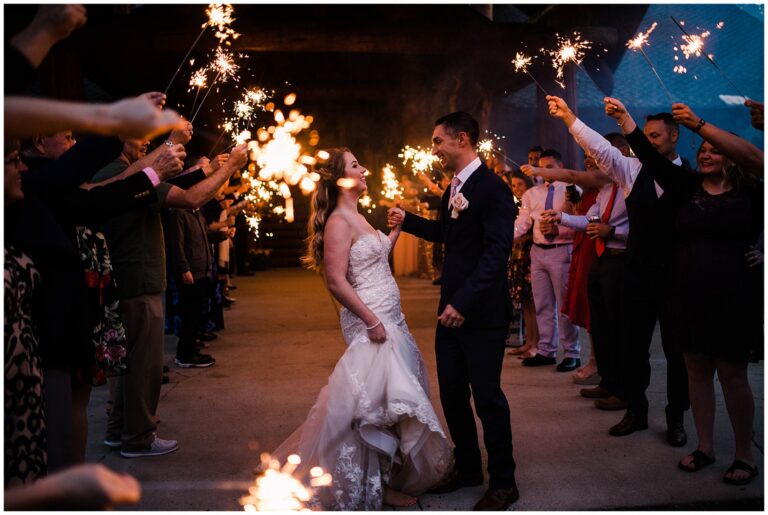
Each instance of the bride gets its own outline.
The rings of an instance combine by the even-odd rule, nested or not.
[[[303,425],[272,454],[282,461],[292,453],[301,457],[300,475],[317,465],[333,475],[333,485],[320,490],[315,506],[328,510],[381,510],[382,504],[403,507],[415,505],[418,496],[440,481],[452,466],[452,452],[429,399],[428,379],[422,358],[401,312],[399,291],[389,269],[388,256],[400,233],[399,226],[387,235],[372,228],[357,209],[359,196],[366,190],[366,170],[348,149],[331,150],[312,201],[307,254],[303,260],[307,267],[324,273],[328,289],[342,305],[340,323],[347,347]]]

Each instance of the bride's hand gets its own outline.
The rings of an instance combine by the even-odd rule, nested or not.
[[[380,321],[376,326],[371,328],[367,330],[368,336],[371,342],[380,344],[385,342],[387,335],[383,325]]]

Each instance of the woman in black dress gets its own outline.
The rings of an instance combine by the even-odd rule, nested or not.
[[[744,171],[762,175],[762,152],[741,138],[711,126],[704,131],[707,122],[695,116],[683,103],[672,106],[677,120],[705,138],[697,154],[698,173],[686,172],[657,152],[618,100],[606,98],[606,113],[618,120],[634,152],[643,164],[642,173],[649,173],[675,204],[675,216],[669,221],[675,228],[672,301],[675,339],[684,352],[689,381],[690,399],[698,437],[698,448],[680,461],[679,468],[692,473],[714,462],[713,434],[715,409],[714,374],[719,378],[735,437],[735,460],[722,479],[727,483],[742,485],[751,481],[757,474],[751,450],[754,401],[747,374],[748,360],[755,349],[762,346],[762,293],[759,272],[749,265],[746,256],[763,231],[763,191],[757,180]]]

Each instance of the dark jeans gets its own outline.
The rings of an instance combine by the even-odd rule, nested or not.
[[[475,420],[470,401],[470,394],[483,427],[485,445],[488,457],[489,488],[511,488],[515,485],[513,452],[509,406],[500,385],[500,378],[505,348],[506,328],[488,330],[470,329],[451,329],[438,325],[436,333],[436,353],[441,402],[450,434],[455,445],[456,469],[464,474],[482,475],[482,463]]]
[[[181,331],[177,346],[177,358],[189,358],[198,353],[195,347],[196,341],[204,320],[205,306],[208,297],[209,287],[209,279],[206,277],[201,279],[196,279],[193,284],[185,284],[180,281],[178,282],[179,292],[179,312],[181,319]]]
[[[628,410],[641,414],[647,414],[648,404],[645,392],[650,382],[651,367],[649,361],[649,350],[657,319],[660,326],[662,345],[667,362],[667,411],[676,418],[689,408],[687,373],[682,352],[673,340],[671,326],[670,308],[667,291],[669,281],[667,275],[661,271],[653,268],[634,265],[630,263],[624,290],[624,330],[627,338],[625,348],[620,357],[622,376],[626,379]]]
[[[610,255],[606,253],[596,259],[590,270],[588,278],[588,294],[592,336],[596,361],[601,380],[600,387],[623,399],[627,394],[620,369],[619,356],[626,344],[627,329],[622,322],[624,295],[624,285],[627,273],[627,254]]]

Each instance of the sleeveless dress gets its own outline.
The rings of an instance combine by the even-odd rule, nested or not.
[[[387,333],[387,339],[382,345],[370,342],[363,321],[347,309],[342,308],[340,322],[347,349],[338,362],[303,425],[274,452],[272,456],[283,462],[291,454],[299,454],[302,463],[293,475],[302,478],[313,466],[320,466],[334,477],[332,484],[315,492],[311,506],[328,510],[381,510],[384,490],[386,486],[410,495],[420,495],[443,478],[452,466],[452,452],[429,398],[428,379],[420,352],[406,324],[400,305],[400,293],[387,261],[391,245],[388,236],[378,232],[360,237],[350,248],[347,278],[359,297],[380,319]]]

